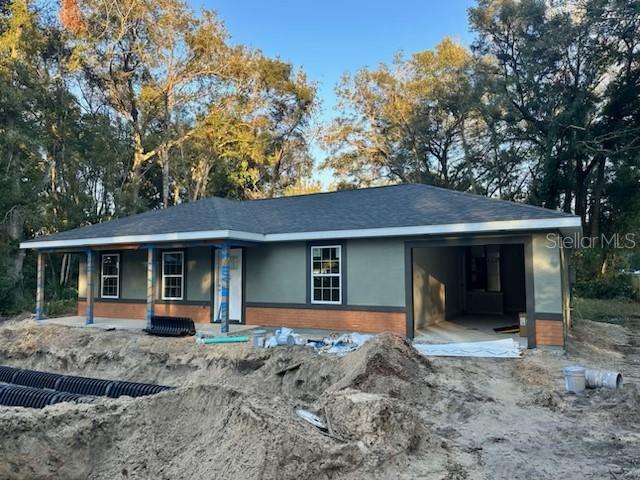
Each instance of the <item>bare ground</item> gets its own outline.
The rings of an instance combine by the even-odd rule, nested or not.
[[[59,404],[40,410],[0,407],[0,478],[5,479],[312,479],[408,478],[441,479],[556,479],[640,479],[640,345],[638,333],[621,326],[582,321],[573,330],[568,353],[539,351],[528,352],[522,360],[421,358],[401,337],[381,334],[358,351],[342,358],[322,356],[305,347],[282,347],[254,352],[246,345],[196,346],[192,339],[161,339],[134,332],[43,326],[25,319],[0,324],[0,364],[80,375],[175,385],[178,389],[150,397],[102,400],[96,404]],[[564,394],[561,368],[571,364],[622,370],[626,383],[621,391],[593,390],[580,397]],[[333,434],[327,435],[293,415],[295,406],[304,406],[329,418]],[[301,367],[281,374],[275,373],[299,362]]]

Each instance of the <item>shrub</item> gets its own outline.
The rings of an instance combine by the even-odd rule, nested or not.
[[[627,274],[619,274],[614,276],[598,277],[587,279],[579,279],[575,286],[575,291],[577,295],[588,298],[607,299],[612,299],[616,298],[625,299],[631,299],[635,296],[631,281],[631,276]]]

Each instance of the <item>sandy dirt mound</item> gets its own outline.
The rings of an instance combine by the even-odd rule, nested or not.
[[[618,326],[608,341],[601,339],[607,331],[589,321],[575,328],[571,353],[530,352],[521,360],[422,358],[403,338],[389,334],[379,335],[355,352],[340,358],[318,354],[303,346],[254,351],[247,345],[197,346],[192,339],[162,339],[131,332],[35,325],[31,320],[0,325],[0,364],[81,375],[175,385],[178,389],[150,397],[103,400],[91,405],[60,404],[40,410],[0,407],[1,479],[250,479],[297,479],[424,478],[428,479],[539,478],[640,478],[640,402],[638,386],[632,381],[621,391],[596,390],[579,397],[563,393],[561,367],[577,363],[603,367],[622,365],[627,376],[637,375],[638,352],[628,339],[634,335]],[[327,421],[329,432],[322,431],[295,416],[295,407],[307,408]],[[597,342],[587,343],[592,331],[601,335]]]

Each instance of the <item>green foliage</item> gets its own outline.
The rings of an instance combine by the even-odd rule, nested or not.
[[[575,293],[582,297],[593,299],[625,299],[630,300],[634,298],[634,292],[631,282],[631,276],[628,274],[618,274],[616,275],[600,277],[584,278],[576,283],[575,288]]]
[[[614,299],[594,299],[577,297],[574,299],[573,312],[574,318],[611,323],[628,325],[634,328],[640,318],[640,305],[637,301]]]

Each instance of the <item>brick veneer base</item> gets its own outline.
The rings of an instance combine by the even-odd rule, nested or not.
[[[110,302],[102,302],[96,301],[94,304],[94,317],[101,317],[131,319],[140,319],[142,320],[146,318],[146,303]],[[210,306],[202,305],[154,304],[154,314],[161,315],[188,317],[197,323],[210,323]],[[84,315],[86,307],[86,300],[78,301],[78,315]]]
[[[535,329],[536,327],[536,344],[539,346],[563,346],[563,322],[555,320],[536,320]]]
[[[406,335],[406,316],[404,312],[391,312],[348,310],[267,307],[246,307],[246,324],[250,325],[273,326],[284,326],[292,328],[314,328],[332,330],[340,330],[376,333],[386,331],[390,331],[402,335]]]

